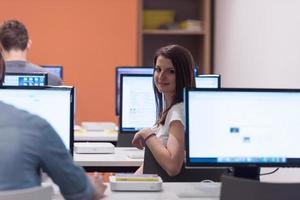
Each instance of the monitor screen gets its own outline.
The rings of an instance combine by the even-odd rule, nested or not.
[[[116,67],[115,79],[116,93],[116,102],[115,100],[116,108],[116,115],[119,115],[120,111],[120,90],[121,78],[121,74],[148,74],[153,75],[153,67]]]
[[[156,110],[155,99],[152,81],[152,75],[137,75],[121,74],[121,101],[120,124],[120,132],[135,132],[143,128],[149,127],[153,126],[156,120]]]
[[[299,146],[300,136],[300,90],[292,89],[228,89],[189,89],[185,91],[186,127],[186,132],[187,136],[186,143],[186,161],[187,166],[289,166],[300,166],[300,150]]]
[[[5,75],[5,79],[3,85],[10,86],[44,86],[48,84],[48,74],[46,73],[6,73]]]
[[[73,87],[28,87],[4,86],[0,88],[0,101],[10,104],[18,108],[29,112],[37,115],[43,118],[48,121],[59,135],[68,150],[72,153],[73,139],[73,97]]]
[[[221,86],[221,82],[220,75],[216,74],[210,74],[206,75],[199,75],[195,77],[196,84],[196,88],[220,88]]]
[[[61,66],[55,66],[45,65],[41,65],[41,67],[45,68],[47,71],[55,75],[61,79],[62,81],[63,79],[63,67]]]

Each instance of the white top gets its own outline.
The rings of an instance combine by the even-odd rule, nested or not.
[[[165,124],[163,125],[159,125],[159,126],[156,133],[161,142],[166,146],[169,135],[169,129],[171,122],[176,121],[176,120],[181,122],[183,126],[185,126],[184,115],[184,109],[182,101],[181,103],[178,103],[172,106],[168,113],[166,117]]]

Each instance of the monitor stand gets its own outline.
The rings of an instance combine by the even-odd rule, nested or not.
[[[119,132],[118,135],[117,143],[117,147],[133,147],[132,142],[133,136],[134,138],[135,133],[125,133]]]
[[[233,176],[243,178],[255,180],[260,180],[260,168],[258,167],[233,167]]]

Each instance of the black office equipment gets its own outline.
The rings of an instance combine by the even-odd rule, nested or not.
[[[72,154],[73,150],[73,141],[74,119],[74,87],[33,87],[11,86],[2,86],[0,89],[0,101],[7,103],[21,109],[37,115],[47,120],[59,135],[67,148]]]
[[[116,115],[119,115],[120,111],[120,92],[121,78],[121,74],[143,74],[152,75],[153,73],[154,68],[152,67],[135,67],[123,66],[121,67],[116,67],[115,74],[115,92],[115,97]]]
[[[186,124],[186,164],[190,167],[234,167],[235,175],[236,176],[258,179],[259,167],[300,167],[300,154],[298,148],[300,125],[300,90],[294,89],[250,89],[228,88],[226,89],[186,89],[185,94]]]
[[[295,200],[299,200],[300,198],[299,187],[300,189],[300,183],[276,183],[260,182],[256,180],[245,179],[229,176],[222,176],[222,182],[220,200],[242,200],[240,199],[247,200],[280,200],[284,199]]]
[[[61,79],[62,81],[63,79],[63,67],[59,65],[41,65],[41,67],[45,68],[47,71],[55,75]]]
[[[119,129],[118,139],[117,146],[132,146],[131,141],[134,134],[139,130],[143,128],[151,127],[155,124],[156,118],[156,110],[155,99],[152,80],[153,79],[152,75],[140,74],[122,74],[121,77],[120,94],[121,102],[120,106]]]
[[[3,85],[10,86],[44,86],[48,85],[48,74],[43,72],[29,73],[11,73],[9,72],[5,74],[5,79]]]
[[[204,75],[199,75],[195,77],[196,84],[196,88],[220,88],[221,86],[221,76],[218,74],[206,74]]]
[[[148,174],[156,174],[160,176],[164,182],[199,182],[204,180],[208,180],[220,182],[220,180],[221,176],[228,173],[228,169],[226,168],[186,168],[184,164],[183,165],[179,174],[175,176],[169,176],[165,170],[161,167],[154,157],[152,153],[148,147],[146,145],[145,149],[144,162],[143,169],[143,173]]]

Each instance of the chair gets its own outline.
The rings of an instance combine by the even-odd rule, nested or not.
[[[17,190],[1,191],[0,192],[0,200],[52,200],[53,190],[51,186],[46,186],[44,187],[36,187],[24,189]]]
[[[284,199],[293,200],[300,200],[300,183],[274,183],[260,182],[256,180],[232,177],[233,176],[221,176],[222,183],[220,200],[242,200],[240,199],[247,200],[286,200]]]
[[[222,175],[228,173],[228,169],[226,168],[187,168],[183,165],[181,170],[179,174],[175,176],[169,176],[165,171],[157,162],[149,148],[146,145],[145,149],[144,164],[143,173],[148,174],[156,174],[160,176],[164,182],[199,182],[204,180],[208,180],[217,181],[219,182]]]

